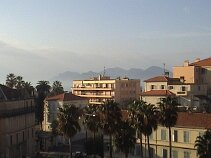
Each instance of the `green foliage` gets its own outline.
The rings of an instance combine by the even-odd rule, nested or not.
[[[49,84],[49,81],[38,81],[36,88],[37,90],[38,95],[37,96],[35,102],[36,100],[36,107],[35,116],[38,123],[40,123],[42,129],[42,122],[44,119],[44,101],[45,99],[48,95],[50,91],[50,87],[51,88]]]
[[[54,81],[52,87],[52,91],[50,92],[50,96],[58,95],[59,94],[64,93],[64,89],[61,82],[59,81]]]
[[[17,81],[16,76],[12,73],[11,73],[7,75],[6,80],[6,86],[11,87],[9,88],[14,88],[17,83]]]
[[[79,119],[80,115],[79,108],[78,108],[73,105],[64,105],[64,107],[63,108],[59,108],[58,119],[59,124],[58,125],[59,132],[63,134],[65,136],[69,138],[71,138],[81,130],[81,128],[79,124]]]
[[[197,137],[195,143],[195,147],[197,150],[197,154],[199,157],[200,158],[210,158],[211,156],[211,130],[207,130],[204,134],[205,135],[199,136]]]
[[[118,132],[115,136],[115,144],[119,150],[123,152],[125,155],[125,157],[127,157],[129,153],[130,150],[133,149],[134,149],[136,141],[135,134],[135,130],[132,126],[129,121],[121,121],[120,125],[120,129],[119,127]]]

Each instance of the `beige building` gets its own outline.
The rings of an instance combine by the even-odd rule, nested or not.
[[[88,98],[90,104],[103,104],[106,100],[111,99],[112,99],[119,103],[123,105],[124,104],[130,101],[137,99],[139,99],[140,93],[140,80],[136,79],[122,78],[112,79],[109,77],[99,75],[101,76],[88,80],[74,80],[73,83],[72,89],[72,93],[79,96]]]
[[[0,157],[3,158],[8,158],[29,157],[33,157],[35,154],[35,148],[34,150],[35,144],[35,129],[35,116],[34,107],[35,109],[34,101],[32,97],[33,96],[26,96],[26,94],[21,93],[15,89],[12,89],[7,87],[3,85],[0,85]]]
[[[181,112],[179,113],[178,114],[178,119],[176,124],[175,127],[172,127],[172,158],[197,158],[196,148],[194,148],[196,137],[205,133],[206,129],[211,129],[211,114],[199,113],[195,113]],[[169,142],[168,129],[164,127],[158,125],[158,129],[151,134],[150,139],[150,144],[151,150],[153,154],[153,158],[168,158],[169,152]],[[145,143],[145,139],[143,139],[144,145]]]
[[[82,108],[88,105],[88,99],[86,98],[80,97],[73,94],[69,92],[70,93],[64,93],[54,96],[46,98],[44,108],[44,116],[43,127],[43,131],[51,131],[51,123],[55,120],[57,119],[58,109],[59,107],[63,107],[63,105],[69,105],[73,104],[78,107],[81,108]]]
[[[190,84],[203,85],[207,85],[207,94],[210,99],[211,97],[211,58],[208,58],[203,60],[197,59],[196,58],[195,62],[191,63],[187,60],[184,62],[183,66],[177,66],[173,67],[173,77],[175,78],[179,78],[183,80],[185,82],[183,83]]]

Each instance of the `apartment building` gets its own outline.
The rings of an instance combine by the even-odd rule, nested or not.
[[[115,102],[117,102],[122,105],[126,104],[130,101],[137,99],[139,99],[140,95],[140,80],[138,79],[130,79],[126,77],[125,78],[121,78],[111,79],[110,77],[106,76],[102,76],[100,75],[99,77],[95,77],[89,80],[74,80],[73,83],[72,89],[72,93],[79,96],[88,98],[90,104],[95,104],[99,105],[106,101],[106,100],[111,99],[115,100]]]
[[[211,114],[201,113],[195,113],[181,112],[179,113],[178,114],[178,119],[176,125],[172,128],[171,133],[172,131],[172,158],[197,158],[197,155],[196,148],[194,148],[196,138],[200,135],[203,135],[206,130],[207,129],[211,129]],[[153,132],[151,136],[150,137],[150,145],[153,158],[167,158],[169,154],[169,142],[168,129],[160,125],[159,125],[157,130]],[[145,144],[146,142],[143,136],[143,143]],[[147,151],[146,156],[148,153]]]
[[[164,98],[168,96],[177,96],[179,99],[180,104],[184,105],[185,106],[192,106],[197,107],[202,104],[206,102],[206,98],[204,101],[203,96],[207,96],[207,85],[205,84],[184,83],[183,79],[179,78],[173,78],[169,77],[162,75],[164,76],[158,76],[148,79],[144,81],[145,83],[144,91],[141,95],[141,99],[147,102],[156,105],[159,101],[160,103],[160,98]]]
[[[34,108],[35,106],[33,96],[34,95],[30,95],[23,91],[21,92],[15,89],[12,89],[7,87],[3,85],[0,85],[0,157],[3,158],[10,158],[27,157],[31,157],[35,155],[35,140],[34,136],[35,130],[35,115]]]
[[[63,105],[70,105],[72,104],[80,108],[82,108],[88,105],[88,99],[86,98],[80,97],[75,95],[70,92],[67,93],[64,93],[57,95],[49,97],[48,97],[45,99],[44,112],[43,130],[48,132],[51,131],[51,123],[55,120],[57,119],[58,110],[59,107],[63,107]]]
[[[207,95],[210,99],[211,97],[211,58],[208,58],[201,60],[198,57],[193,63],[189,63],[189,62],[187,59],[182,66],[177,66],[173,67],[173,77],[175,78],[179,78],[183,80],[185,84],[186,83],[189,84],[202,85],[206,85],[207,87]]]

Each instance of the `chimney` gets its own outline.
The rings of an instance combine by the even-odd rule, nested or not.
[[[185,60],[184,62],[184,66],[189,66],[189,60]]]
[[[194,62],[199,62],[200,60],[200,58],[196,58]]]

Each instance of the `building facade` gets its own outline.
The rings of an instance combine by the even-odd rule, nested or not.
[[[182,66],[177,66],[173,67],[173,77],[175,78],[179,78],[184,80],[184,83],[191,84],[202,85],[206,85],[207,87],[207,95],[210,99],[211,97],[211,58],[209,58],[201,60],[198,57],[193,63],[189,63],[189,62],[187,59]]]
[[[111,79],[110,78],[110,77],[100,75],[99,77],[94,77],[93,79],[87,80],[74,80],[73,83],[72,89],[72,93],[79,96],[88,98],[90,104],[98,104],[98,105],[102,104],[107,100],[111,99],[120,104],[124,104],[130,101],[134,100],[139,99],[140,95],[140,80],[136,79],[123,78]]]
[[[31,157],[35,155],[35,135],[34,137],[35,129],[35,106],[33,96],[28,95],[21,93],[18,90],[9,88],[3,85],[0,85],[0,157],[3,158],[10,158],[27,157]]]
[[[172,137],[172,158],[197,158],[197,152],[195,147],[194,147],[197,136],[202,135],[203,135],[206,130],[207,129],[211,129],[211,114],[197,113],[180,112],[179,114],[178,112],[178,119],[176,125],[171,129]],[[150,144],[151,150],[153,157],[151,158],[168,158],[169,152],[169,142],[168,129],[164,127],[159,125],[156,131],[153,131],[152,135],[150,137]],[[142,140],[145,145],[146,141],[143,136],[143,140]],[[148,152],[146,152],[147,156]]]
[[[69,92],[70,93],[64,93],[54,96],[46,98],[44,108],[44,116],[43,127],[43,131],[50,132],[51,130],[51,123],[55,120],[57,119],[58,110],[59,107],[63,107],[63,105],[72,105],[72,104],[80,108],[83,108],[88,105],[88,99],[86,98],[80,97],[73,94]]]

